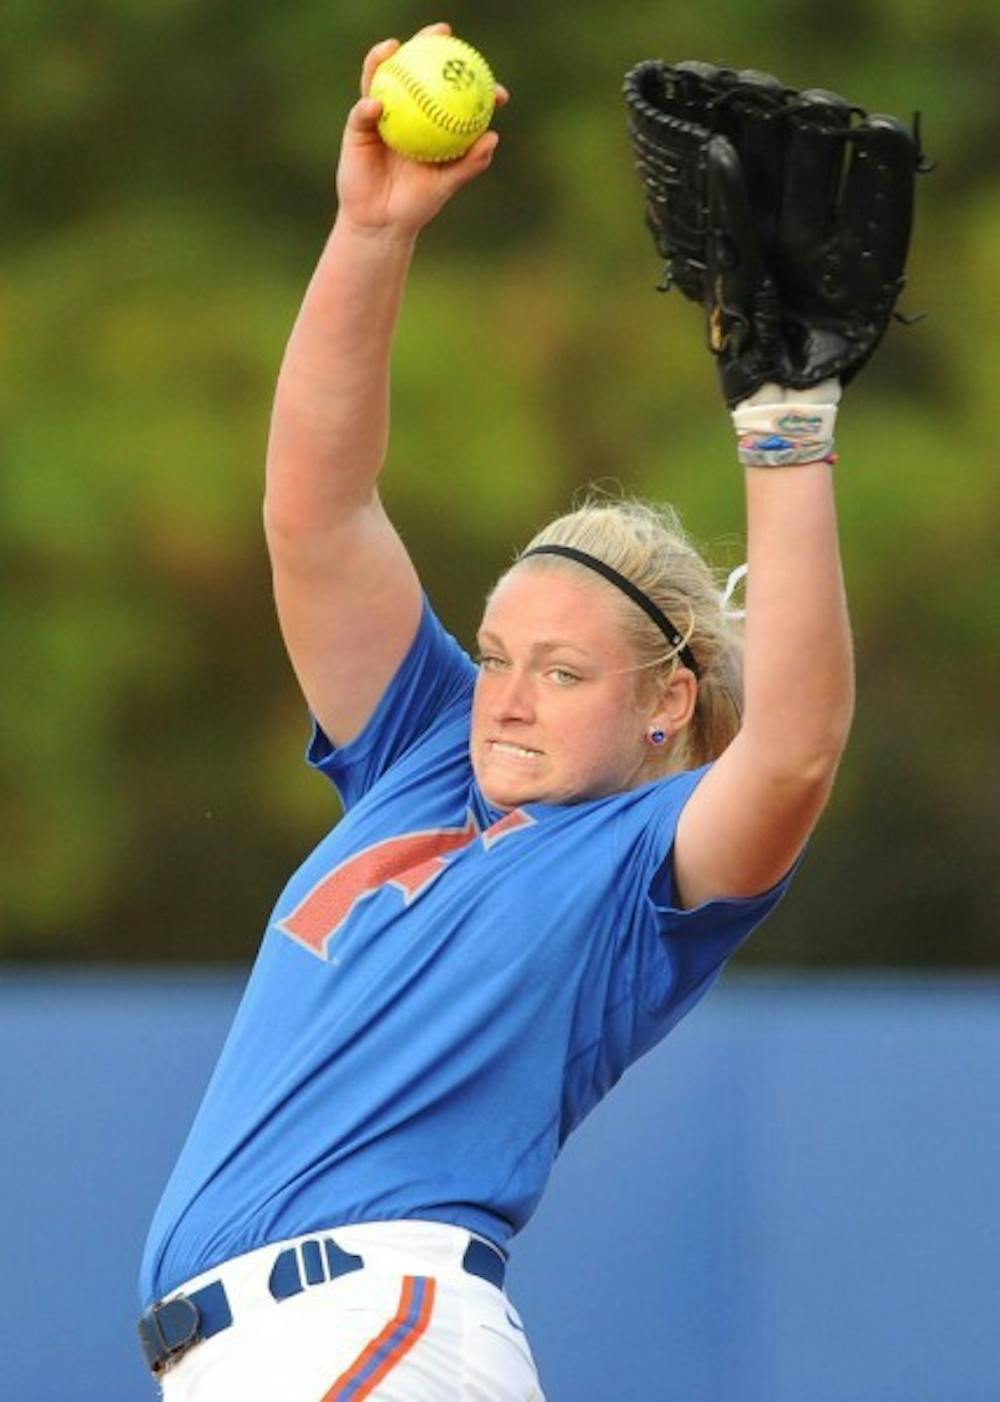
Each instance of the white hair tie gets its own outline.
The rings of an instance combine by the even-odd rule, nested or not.
[[[738,586],[748,575],[748,565],[744,563],[731,571],[727,578],[726,585],[721,598],[721,606],[724,616],[733,620],[740,620],[746,618],[746,609],[732,609],[728,606]]]

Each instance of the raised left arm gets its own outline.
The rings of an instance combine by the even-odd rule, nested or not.
[[[673,864],[682,902],[690,907],[709,898],[760,894],[787,872],[825,805],[847,736],[853,705],[851,649],[839,558],[831,474],[833,428],[841,385],[851,382],[882,340],[903,287],[913,216],[915,176],[926,169],[917,120],[911,128],[884,113],[870,113],[825,87],[797,91],[770,74],[689,61],[673,65],[647,59],[625,75],[629,128],[646,199],[646,222],[665,265],[664,287],[674,286],[707,312],[708,338],[747,469],[749,559],[744,724],[685,805],[677,829]]]
[[[838,545],[832,466],[817,461],[803,466],[746,468],[748,555],[744,722],[738,734],[693,793],[679,819],[674,849],[674,875],[682,905],[689,907],[712,898],[750,896],[767,890],[788,871],[824,808],[849,731],[854,699],[852,649]]]

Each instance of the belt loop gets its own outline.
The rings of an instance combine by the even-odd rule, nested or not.
[[[333,1237],[328,1237],[323,1240],[323,1245],[328,1273],[328,1279],[332,1281],[343,1275],[365,1268],[363,1257],[346,1251],[338,1245]]]
[[[320,1240],[313,1238],[301,1243],[301,1263],[303,1275],[306,1285],[316,1285],[326,1283],[328,1277],[324,1269],[324,1261]]]
[[[479,1238],[472,1237],[467,1247],[462,1260],[462,1266],[469,1273],[484,1279],[499,1289],[503,1289],[506,1270],[506,1262],[499,1249]]]
[[[268,1281],[268,1288],[274,1300],[282,1300],[300,1293],[304,1287],[302,1281],[298,1258],[294,1247],[290,1247],[280,1253],[275,1260]]]

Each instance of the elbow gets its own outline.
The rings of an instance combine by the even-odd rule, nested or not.
[[[853,718],[853,693],[845,697],[841,706],[829,712],[813,732],[803,737],[799,750],[792,748],[796,768],[807,782],[820,783],[827,779],[831,782],[838,768],[848,742]]]
[[[751,725],[744,725],[744,737],[752,753],[758,772],[768,773],[773,787],[803,793],[826,793],[831,788],[848,742],[853,714],[853,696],[843,706],[821,717],[812,717],[809,725],[802,727],[791,724],[761,733]]]
[[[824,734],[810,737],[810,743],[799,748],[789,747],[777,764],[775,778],[783,786],[792,788],[805,794],[826,795],[831,789],[847,744],[850,726],[848,720],[844,725],[831,729]]]
[[[274,510],[273,505],[265,497],[262,510],[264,538],[268,553],[272,561],[294,559],[300,555],[303,549],[304,531],[304,523],[295,519],[294,514]]]
[[[268,555],[273,569],[296,572],[315,567],[336,558],[336,552],[323,532],[317,530],[316,525],[295,508],[275,510],[273,504],[266,497],[262,509],[264,538]]]
[[[768,822],[779,829],[790,828],[796,835],[794,844],[797,851],[826,807],[833,789],[844,747],[831,747],[795,756],[784,755],[773,761],[755,754],[752,761],[753,788],[760,813],[768,815]],[[782,859],[785,869],[790,861],[786,852]]]
[[[262,505],[262,516],[265,539],[270,550],[284,552],[301,550],[330,532],[339,523],[326,519],[326,514],[304,496],[298,496],[292,493],[266,491]]]
[[[352,481],[325,480],[317,482],[307,473],[292,474],[287,469],[282,480],[268,480],[262,502],[263,527],[267,542],[272,549],[297,548],[330,538],[346,528],[354,529],[357,522],[380,509],[377,493],[370,483],[361,489]]]
[[[301,512],[289,511],[288,506],[282,507],[275,500],[271,493],[265,493],[262,505],[262,521],[265,538],[269,546],[280,545],[294,540],[301,533],[302,527]]]
[[[829,717],[819,758],[827,767],[832,775],[838,767],[848,743],[853,722],[855,698],[853,678],[844,695],[840,705]]]
[[[803,792],[821,795],[828,795],[835,780],[846,745],[846,735],[840,744],[833,744],[801,757],[798,767],[790,777]]]

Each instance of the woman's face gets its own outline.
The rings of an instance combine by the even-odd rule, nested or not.
[[[471,756],[474,773],[486,800],[506,810],[527,802],[567,803],[623,791],[642,781],[641,769],[649,753],[645,736],[653,715],[640,712],[636,692],[635,658],[623,632],[612,588],[602,582],[551,569],[535,569],[525,564],[503,578],[487,606],[478,637],[480,667],[472,713]]]

